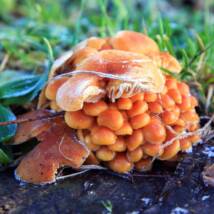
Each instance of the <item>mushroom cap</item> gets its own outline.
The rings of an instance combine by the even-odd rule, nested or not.
[[[139,91],[140,89],[154,92],[160,92],[163,90],[165,79],[161,71],[153,62],[150,58],[145,55],[118,50],[104,50],[95,53],[85,59],[75,67],[75,71],[71,72],[74,76],[65,82],[58,90],[56,98],[57,103],[64,111],[73,111],[80,110],[82,107],[84,102],[97,102],[106,92],[112,100],[120,97],[127,88],[124,87],[124,83],[128,82],[128,92],[133,91],[130,96],[137,90]],[[105,89],[99,87],[99,80],[104,78],[110,79],[110,86]],[[118,95],[117,91],[121,91]]]
[[[178,73],[181,71],[181,67],[178,61],[168,53],[160,51],[156,42],[147,36],[141,33],[130,31],[121,31],[111,38],[102,38],[92,37],[81,42],[54,62],[49,75],[49,79],[58,78],[62,75],[67,75],[74,79],[70,80],[63,84],[59,91],[57,98],[57,104],[64,110],[70,111],[79,110],[82,106],[82,102],[94,102],[101,98],[105,93],[113,101],[121,96],[125,91],[128,92],[129,96],[141,91],[160,92],[164,89],[165,79],[160,68],[166,69],[172,72]],[[38,108],[46,107],[47,100],[45,97],[45,93],[42,91],[39,98]],[[109,84],[105,89],[99,87],[99,79],[106,79],[110,79]],[[81,83],[80,78],[74,76],[81,74],[82,81]],[[87,77],[91,75],[90,82]],[[71,93],[75,95],[73,97]]]
[[[158,44],[157,46],[156,42],[144,34],[136,32],[130,31],[119,31],[115,36],[111,38],[110,42],[114,49],[122,50],[141,54],[145,54],[145,55],[153,53],[158,53],[159,51]]]

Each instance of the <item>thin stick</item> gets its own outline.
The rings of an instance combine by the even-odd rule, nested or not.
[[[4,69],[9,59],[9,54],[6,54],[3,59],[0,65],[0,71],[1,73]]]
[[[107,170],[107,168],[97,165],[82,165],[80,169],[83,170]]]
[[[197,131],[190,132],[186,132],[188,133],[184,132],[182,133],[170,140],[163,144],[162,143],[162,148],[164,148],[172,144],[175,140],[179,140],[187,137],[192,136],[196,134],[202,135],[200,136],[203,137],[205,136],[207,131],[208,131],[211,124],[214,120],[214,114],[210,119],[202,128],[195,130]]]
[[[150,177],[161,178],[167,178],[171,175],[161,175],[147,174],[131,174],[135,177],[147,177],[152,178]]]
[[[212,47],[213,44],[214,46],[214,41],[212,41],[205,49],[201,50],[193,56],[188,65],[189,66],[202,54],[206,52],[208,49]]]
[[[210,106],[211,102],[214,92],[214,85],[210,85],[208,89],[207,100],[206,98],[205,110],[207,114],[208,112],[208,110]]]
[[[168,146],[170,145],[176,140],[184,139],[184,138],[195,135],[196,134],[202,135],[201,136],[202,139],[207,134],[209,135],[208,138],[212,137],[212,130],[210,134],[208,131],[210,130],[210,127],[212,123],[214,120],[214,114],[207,123],[201,128],[196,130],[197,131],[189,132],[183,132],[170,140],[169,140],[160,146],[163,148],[163,149]],[[152,162],[153,162],[161,155],[157,154],[159,155],[153,157]],[[204,141],[207,142],[207,140]]]
[[[69,174],[64,176],[58,176],[56,179],[57,181],[60,180],[73,177],[83,174],[90,171],[94,169],[97,170],[106,170],[106,168],[101,166],[93,165],[82,165],[80,169],[81,171],[74,173]]]
[[[73,173],[68,175],[62,176],[57,177],[56,179],[57,181],[60,180],[65,180],[63,179],[74,177],[85,173],[91,170],[84,170],[76,173]]]
[[[52,113],[52,115],[39,116],[35,118],[23,118],[15,120],[8,121],[2,122],[0,122],[0,126],[5,126],[13,124],[18,124],[27,122],[31,122],[39,120],[50,120],[56,117],[60,117],[64,115],[64,112],[55,112],[57,113]]]

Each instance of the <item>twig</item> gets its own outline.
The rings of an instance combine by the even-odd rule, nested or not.
[[[163,149],[168,146],[172,144],[173,142],[174,144],[174,141],[186,138],[197,134],[202,136],[201,137],[201,138],[207,135],[208,135],[208,138],[212,137],[212,130],[210,133],[210,126],[214,120],[214,114],[207,123],[201,128],[196,130],[197,131],[189,132],[183,132],[170,140],[169,140],[160,146],[163,148]],[[153,157],[152,162],[153,162],[161,155],[157,154],[159,155]],[[207,141],[206,139],[205,142]]]
[[[57,177],[56,179],[57,181],[60,180],[65,180],[63,179],[74,177],[85,173],[91,170],[83,170],[85,171],[76,172],[78,173],[73,173],[68,175],[62,176]]]
[[[97,165],[82,165],[80,169],[85,170],[107,170],[107,168]]]
[[[148,78],[143,77],[139,78],[140,77],[131,78],[126,75],[120,75],[112,74],[101,72],[94,71],[90,70],[76,70],[74,71],[68,71],[70,72],[60,74],[50,79],[48,82],[52,82],[50,81],[55,80],[62,78],[60,77],[69,77],[74,76],[80,74],[92,74],[97,76],[100,77],[112,79],[121,80],[127,82],[142,82],[144,83]],[[151,62],[151,60],[142,60],[143,63],[144,62]],[[133,62],[138,63],[141,61],[141,60],[136,60]],[[128,61],[124,61],[125,64],[129,62]]]
[[[55,179],[58,181],[58,180],[62,180],[68,178],[74,177],[85,173],[90,171],[91,170],[95,170],[93,169],[98,170],[106,170],[107,168],[101,166],[95,165],[85,165],[81,166],[79,170],[81,171],[67,175],[63,176],[59,176]]]
[[[210,119],[210,117],[205,115],[201,116],[200,115],[200,119]]]
[[[207,114],[208,112],[209,107],[211,103],[211,102],[214,92],[214,85],[210,85],[208,89],[207,100],[206,98],[205,110]]]
[[[148,175],[142,174],[133,174],[134,177],[147,177],[152,178],[150,177],[154,178],[152,177],[157,178],[167,178],[170,176],[168,175],[161,175],[147,174]]]
[[[1,73],[4,69],[9,59],[9,54],[6,54],[3,59],[0,65],[0,71]]]
[[[52,115],[39,116],[35,118],[23,118],[15,120],[8,121],[2,122],[0,122],[0,126],[5,126],[13,124],[18,124],[27,122],[31,122],[39,120],[50,120],[56,117],[60,117],[64,115],[64,112],[55,112],[57,113],[52,113]]]
[[[201,128],[196,130],[196,131],[185,133],[187,132],[184,132],[173,138],[162,145],[163,149],[164,148],[170,145],[176,140],[184,139],[184,138],[195,135],[196,134],[202,135],[200,136],[203,137],[207,132],[208,131],[211,124],[214,120],[214,114],[210,119],[204,126],[204,127]]]
[[[192,64],[201,54],[205,53],[208,49],[212,47],[213,44],[214,46],[214,41],[212,41],[205,49],[201,50],[193,56],[188,65],[189,68],[191,64],[192,66]]]

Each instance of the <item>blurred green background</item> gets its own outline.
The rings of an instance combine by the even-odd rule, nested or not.
[[[6,54],[10,55],[9,65],[11,68],[32,69],[41,64],[47,58],[47,39],[50,44],[55,58],[65,49],[69,49],[76,43],[89,36],[106,36],[111,35],[122,29],[128,29],[146,33],[156,40],[159,44],[161,49],[170,51],[178,57],[185,65],[198,51],[202,50],[211,44],[214,37],[214,17],[213,13],[214,7],[214,1],[210,0],[194,0],[196,1],[180,0],[169,1],[163,0],[89,0],[91,1],[83,0],[81,1],[75,0],[0,0],[0,43],[1,59]],[[213,46],[211,51],[207,54],[207,60],[210,60],[209,64],[212,68],[213,51]]]
[[[214,90],[214,0],[208,0],[116,0],[19,0],[0,0],[0,117],[0,121],[5,121],[15,119],[15,114],[19,113],[20,106],[26,110],[34,108],[33,101],[37,96],[47,79],[47,74],[54,59],[65,51],[70,49],[76,44],[82,40],[90,36],[99,36],[103,37],[113,35],[118,31],[123,29],[136,31],[145,33],[157,41],[161,50],[168,51],[179,59],[183,67],[182,71],[177,78],[187,81],[200,101],[201,112],[208,114],[213,114],[214,106],[214,100],[213,96]],[[0,129],[0,142],[8,139],[15,133],[16,125],[11,125]],[[10,162],[10,149],[0,144],[0,164]]]
[[[7,69],[34,71],[39,69],[46,61],[57,57],[64,51],[70,48],[78,42],[88,37],[97,35],[102,37],[112,35],[122,29],[128,29],[146,33],[157,41],[162,50],[167,50],[177,57],[181,62],[184,68],[179,78],[192,81],[199,91],[201,95],[202,103],[206,103],[206,94],[214,82],[214,18],[214,0],[174,0],[170,1],[164,0],[88,0],[66,0],[0,0],[0,59],[1,63],[0,70]]]

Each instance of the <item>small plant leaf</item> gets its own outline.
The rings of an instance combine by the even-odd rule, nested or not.
[[[38,93],[44,85],[47,79],[47,72],[41,75],[37,75],[27,74],[22,73],[19,77],[19,72],[11,72],[11,71],[4,75],[4,80],[0,80],[0,99],[4,105],[8,105],[17,104],[22,105],[31,101],[36,97]],[[16,76],[16,79],[14,80],[15,79],[9,76],[11,75]],[[6,72],[1,72],[4,73]],[[5,80],[7,79],[8,81]]]
[[[0,86],[0,99],[4,99],[9,98],[22,96],[27,94],[33,90],[37,81],[38,81],[39,77],[37,76],[29,76],[31,77],[26,76],[25,78],[18,79],[10,81]]]
[[[0,147],[0,163],[3,164],[8,164],[11,160],[11,159]]]
[[[4,70],[4,72],[1,72],[0,75],[0,86],[1,86],[9,82],[17,80],[22,80],[26,78],[26,77],[30,78],[28,77],[33,77],[36,75],[20,71],[8,70]]]
[[[4,126],[0,126],[0,142],[3,142],[8,140],[15,135],[17,126],[16,124],[10,124],[12,125]],[[0,106],[0,122],[2,122],[14,120],[16,119],[16,116],[12,113],[10,109],[5,107],[1,105]]]

